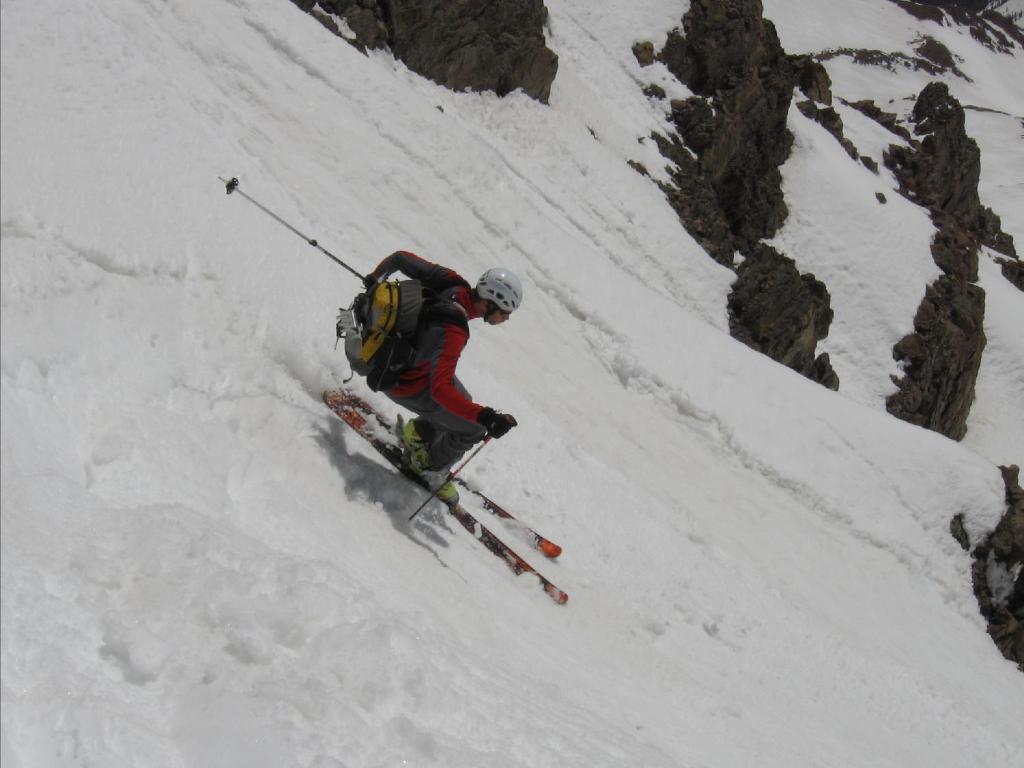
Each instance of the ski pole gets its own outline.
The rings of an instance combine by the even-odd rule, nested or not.
[[[410,522],[414,519],[438,493],[444,485],[453,480],[478,453],[490,442],[491,438],[487,437],[470,455],[459,467],[449,473],[443,482],[435,489],[432,492],[408,519]]]
[[[218,176],[219,180],[226,183],[226,191],[229,195],[237,191],[241,196],[311,245],[319,250],[335,262],[350,272],[362,281],[365,277],[318,244],[317,240],[306,236],[293,226],[239,189],[239,181],[236,176],[228,180]]]

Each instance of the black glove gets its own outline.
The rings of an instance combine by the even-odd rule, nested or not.
[[[371,274],[370,274],[363,277],[362,280],[364,287],[369,290],[376,284],[378,280]]]
[[[485,407],[481,411],[477,418],[478,422],[487,429],[487,437],[492,438],[499,438],[506,434],[512,427],[517,426],[517,421],[511,414],[499,413],[489,407]]]

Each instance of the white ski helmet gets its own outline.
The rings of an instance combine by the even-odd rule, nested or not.
[[[502,268],[492,268],[485,272],[479,279],[476,286],[476,295],[494,302],[504,313],[511,313],[520,306],[522,299],[522,284],[518,277],[508,269]]]

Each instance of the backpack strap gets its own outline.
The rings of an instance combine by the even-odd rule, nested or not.
[[[451,324],[459,326],[468,332],[468,314],[466,310],[454,297],[429,299],[425,298],[419,322],[421,328],[427,324],[438,322]]]

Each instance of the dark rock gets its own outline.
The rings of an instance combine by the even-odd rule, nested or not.
[[[983,207],[978,212],[978,217],[974,224],[978,240],[1002,255],[1015,259],[1017,258],[1013,237],[1002,230],[1000,218],[990,209]]]
[[[317,8],[314,8],[308,12],[315,18],[325,27],[337,36],[342,36],[341,30],[333,17],[325,14]]]
[[[713,109],[707,101],[699,97],[693,97],[683,100],[671,100],[671,115],[673,122],[684,141],[689,148],[699,155],[708,149],[714,143],[717,124]]]
[[[812,370],[808,376],[811,379],[834,391],[838,391],[840,383],[838,375],[831,366],[829,353],[821,353],[816,359]]]
[[[797,103],[798,110],[807,117],[819,123],[836,139],[852,159],[860,160],[859,152],[853,143],[845,137],[842,119],[836,110],[830,107],[821,108],[814,102],[809,100]]]
[[[894,358],[904,364],[904,375],[895,382],[899,390],[889,397],[886,404],[890,413],[908,422],[934,430],[958,441],[966,434],[966,422],[974,397],[975,385],[986,340],[983,328],[985,297],[983,289],[959,279],[943,276],[927,288],[925,298],[919,307],[914,320],[914,332],[904,337],[893,349]]]
[[[1024,563],[1024,492],[1019,483],[1019,467],[1014,465],[1000,467],[1006,490],[1007,510],[992,534],[990,543],[995,557],[1004,564],[1013,568]]]
[[[877,162],[869,156],[863,155],[860,158],[860,162],[867,168],[877,175],[879,172],[879,167]],[[884,194],[882,197],[884,198]]]
[[[382,16],[382,11],[375,0],[319,0],[290,0],[298,7],[313,16],[325,27],[363,52],[369,49],[386,47],[388,42],[388,31]],[[352,31],[354,38],[344,36],[334,17],[343,19]]]
[[[884,194],[880,192],[876,192],[876,198],[880,204],[887,204],[887,199]]]
[[[344,17],[348,25],[354,34],[357,44],[369,49],[387,48],[389,41],[389,32],[374,2],[370,7],[352,6]]]
[[[992,533],[973,552],[972,574],[974,591],[982,614],[988,622],[988,632],[1005,658],[1015,662],[1024,672],[1024,566],[1024,494],[1019,483],[1019,468],[1014,465],[1000,467],[1006,489],[1006,509],[1002,518]],[[1002,579],[1012,578],[1015,571],[1016,575],[1012,589],[999,588],[990,581],[990,574],[999,573]]]
[[[750,243],[773,235],[788,214],[782,197],[779,167],[789,155],[793,139],[785,124],[796,76],[788,56],[783,51],[773,25],[763,18],[760,0],[694,0],[683,20],[683,35],[677,29],[670,33],[660,57],[672,73],[699,95],[711,98],[714,114],[714,141],[699,154],[701,174],[710,185],[735,236]]]
[[[781,86],[789,89],[778,96],[788,105],[791,90],[796,81],[792,66],[781,47],[773,24],[764,18],[760,0],[694,0],[689,11],[683,18],[683,35],[676,30],[671,31],[660,57],[674,74],[697,94],[707,96],[751,82],[757,83],[765,92],[777,92]]]
[[[296,6],[313,15],[336,34],[342,34],[331,15],[344,19],[355,37],[347,40],[361,50],[387,47],[413,71],[454,90],[490,90],[503,95],[520,88],[534,98],[546,103],[557,69],[557,56],[546,47],[543,31],[547,10],[542,0],[465,0],[455,3],[443,0],[291,0]]]
[[[883,158],[898,178],[901,193],[929,209],[937,230],[931,244],[932,257],[945,275],[927,289],[914,321],[914,333],[900,341],[894,349],[894,358],[906,362],[903,377],[896,382],[899,390],[886,401],[890,413],[958,440],[964,436],[981,357],[986,342],[983,329],[984,291],[973,284],[978,278],[978,255],[981,244],[1013,252],[1012,238],[1002,233],[998,217],[981,204],[977,186],[980,175],[980,152],[975,142],[966,135],[963,109],[943,83],[935,82],[923,88],[911,115],[921,141],[912,141],[911,147],[891,146]]]
[[[997,40],[995,48],[1007,54],[1014,55],[1014,43],[1024,48],[1024,29],[1005,14],[995,11],[987,11],[981,15],[988,30],[993,33]]]
[[[877,122],[892,133],[908,141],[912,141],[913,137],[906,128],[898,124],[898,118],[896,114],[883,111],[872,100],[862,100],[855,102],[844,102]]]
[[[1024,266],[1019,260],[1013,259],[999,259],[1002,275],[1020,290],[1024,292]]]
[[[960,545],[963,550],[969,552],[970,550],[970,539],[965,526],[963,513],[959,513],[952,518],[950,525],[950,532],[953,537]]]
[[[1009,603],[997,606],[990,618],[988,629],[991,636],[1004,657],[1018,664],[1018,668],[1024,671],[1024,617],[1020,608],[1012,610]],[[1018,574],[1015,585],[1013,601],[1017,606],[1021,605],[1024,601],[1021,597],[1024,593],[1024,574]]]
[[[936,224],[937,231],[931,243],[931,253],[934,261],[946,274],[965,281],[974,282],[978,280],[978,241],[956,218],[942,213],[933,213],[933,220]]]
[[[666,98],[667,95],[665,91],[661,86],[652,83],[643,88],[643,93],[650,98],[662,100]]]
[[[662,155],[674,163],[671,172],[672,184],[661,184],[662,189],[671,205],[677,213],[687,230],[694,238],[718,263],[731,268],[737,248],[737,244],[717,198],[709,182],[703,175],[699,162],[674,134],[670,139],[654,133],[653,137]]]
[[[730,332],[745,343],[826,386],[839,387],[827,355],[815,356],[816,343],[827,334],[831,319],[830,298],[824,285],[809,274],[801,275],[794,262],[761,243],[779,229],[788,213],[782,193],[780,166],[788,156],[794,139],[786,126],[792,94],[799,78],[814,98],[826,103],[831,99],[830,84],[823,67],[805,58],[786,56],[772,23],[764,19],[760,0],[694,0],[682,21],[682,29],[671,32],[658,58],[697,96],[671,102],[671,117],[678,135],[669,137],[654,136],[663,155],[672,161],[671,182],[662,187],[685,227],[716,261],[732,269],[737,252],[745,257],[729,298]]]
[[[648,41],[644,41],[635,43],[632,48],[633,53],[641,67],[646,67],[652,65],[655,60],[655,49],[653,43]]]
[[[797,76],[797,82],[801,92],[810,99],[818,103],[832,106],[831,80],[825,68],[821,63],[806,55],[789,57]]]
[[[956,62],[953,55],[947,47],[930,36],[924,36],[921,41],[915,49],[918,54],[927,59],[939,67],[945,70],[951,70],[956,68]]]
[[[965,113],[958,101],[952,96],[944,83],[934,81],[923,89],[913,109],[912,116],[918,134],[926,134],[919,153],[920,161],[916,165],[917,178],[912,180],[911,186],[926,193],[925,203],[930,207],[966,220],[976,218],[980,203],[977,187],[980,176],[980,151],[975,141],[967,136],[965,128]]]
[[[543,31],[547,10],[542,0],[465,0],[455,3],[445,0],[379,0],[389,27],[392,52],[414,71],[454,90],[491,90],[502,96],[519,88],[535,99],[546,103],[557,69],[557,56],[546,46]]]
[[[830,307],[830,298],[824,285],[812,276],[800,273],[793,261],[766,245],[760,244],[754,248],[737,270],[737,279],[730,294],[728,304],[731,334],[736,338],[806,376],[837,389],[838,379],[826,355],[815,358],[815,350],[818,340],[827,336],[833,313]]]
[[[643,176],[649,177],[649,173],[647,169],[643,164],[638,161],[632,160],[628,160],[626,165],[628,165]]]

